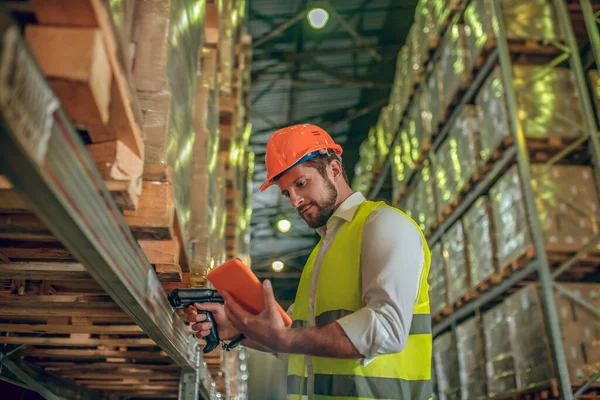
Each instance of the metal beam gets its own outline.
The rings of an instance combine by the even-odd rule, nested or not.
[[[103,393],[94,391],[81,387],[60,379],[47,373],[40,368],[26,363],[18,359],[7,357],[4,353],[0,353],[0,362],[1,366],[7,369],[32,390],[36,392],[41,396],[48,400],[63,400],[67,399],[98,400],[107,398]]]
[[[282,78],[260,78],[255,81],[255,83],[286,83],[294,87],[316,87],[320,89],[325,86],[338,86],[353,87],[367,89],[390,89],[393,85],[389,83],[382,83],[365,80],[336,79],[324,80],[304,79]]]
[[[301,272],[264,272],[256,271],[255,274],[259,279],[293,279],[300,278],[302,274]]]
[[[263,36],[257,39],[253,44],[253,48],[257,48],[268,41],[278,36],[303,18],[307,10],[303,9],[295,15],[290,18],[279,25],[274,29]]]
[[[336,126],[346,122],[349,122],[361,117],[365,116],[374,111],[379,109],[388,103],[389,98],[385,97],[375,101],[368,105],[354,112],[349,113],[346,117],[325,125],[325,130],[332,130]]]
[[[181,319],[173,312],[164,290],[146,257],[137,243],[84,146],[61,109],[51,108],[58,102],[27,50],[16,26],[12,26],[4,14],[0,12],[0,35],[3,41],[1,51],[8,76],[16,75],[21,77],[9,82],[1,82],[0,99],[0,168],[44,223],[64,246],[86,266],[91,275],[122,309],[183,369],[194,369],[195,362],[188,353],[188,344],[194,339]],[[39,124],[25,128],[19,121]]]
[[[398,45],[387,45],[375,46],[364,45],[360,46],[337,48],[331,48],[319,50],[314,50],[304,51],[299,53],[295,52],[275,51],[260,53],[253,56],[253,61],[264,61],[276,59],[280,61],[291,62],[298,60],[308,60],[318,57],[325,57],[333,55],[348,54],[355,54],[360,53],[374,49],[384,53],[390,53],[397,54],[402,47]]]
[[[351,36],[355,38],[356,42],[360,45],[369,47],[369,52],[378,62],[382,62],[382,56],[358,34],[350,24],[331,6],[329,9],[330,14],[339,22],[343,29],[347,31]]]

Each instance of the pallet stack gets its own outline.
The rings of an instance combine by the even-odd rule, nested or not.
[[[217,4],[191,0],[159,0],[131,2],[107,2],[100,0],[78,1],[31,1],[37,24],[25,25],[24,32],[28,47],[78,132],[123,217],[167,293],[175,288],[204,286],[206,271],[237,253],[238,246],[226,255],[225,230],[228,219],[237,222],[241,214],[247,215],[247,190],[242,190],[252,169],[253,158],[247,147],[250,131],[247,101],[251,40],[243,31],[245,7],[242,1],[224,1]],[[34,213],[3,176],[0,185],[0,290],[6,305],[0,313],[0,323],[10,335],[1,343],[26,345],[19,355],[50,373],[88,388],[129,397],[150,396],[177,397],[181,370],[112,300]],[[224,357],[218,349],[203,360],[212,374],[200,378],[213,395],[227,395],[230,387],[243,394],[240,362],[228,365],[230,378],[240,380],[240,384],[223,380]],[[231,234],[237,245],[247,225]],[[239,249],[247,257],[249,253],[247,246]],[[35,332],[44,332],[42,337],[30,336]]]
[[[539,335],[546,323],[542,309],[539,290],[535,285],[530,285],[513,294],[500,304],[478,316],[468,319],[457,327],[458,347],[454,347],[448,338],[451,333],[438,337],[435,343],[441,362],[436,364],[437,376],[446,376],[448,381],[439,393],[440,398],[456,398],[454,393],[458,384],[463,398],[476,399],[522,395],[535,392],[540,388],[548,390],[546,397],[557,396],[557,383],[554,375],[548,339]],[[562,341],[566,351],[568,371],[573,385],[580,386],[597,371],[600,356],[598,344],[600,332],[590,311],[576,301],[562,294],[556,300],[562,331]],[[565,284],[565,288],[575,296],[597,306],[600,298],[600,288],[598,284],[586,283]]]

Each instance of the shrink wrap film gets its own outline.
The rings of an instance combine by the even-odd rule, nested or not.
[[[541,223],[547,250],[562,252],[576,252],[598,235],[599,203],[595,181],[591,167],[583,166],[555,165],[546,173],[542,173],[546,167],[542,164],[532,164],[533,186],[539,218]],[[497,259],[499,266],[503,267],[523,254],[531,244],[520,182],[515,166],[510,169],[495,185],[490,191]]]
[[[440,65],[441,64],[437,63],[427,77],[423,85],[423,93],[421,98],[422,106],[422,111],[424,115],[424,120],[427,120],[430,125],[432,134],[437,133],[441,120],[441,109],[443,102],[442,84],[441,80]]]
[[[429,230],[437,220],[437,214],[435,198],[434,178],[431,169],[429,160],[425,160],[421,169],[416,177],[416,201],[416,221],[424,233],[427,233]]]
[[[582,117],[579,99],[576,92],[572,74],[569,69],[561,68],[553,68],[548,71],[545,67],[516,65],[513,69],[513,82],[516,92],[518,117],[526,138],[537,139],[544,139],[552,137],[575,139],[581,136]],[[487,80],[477,96],[476,104],[481,108],[482,122],[479,140],[481,163],[486,163],[495,149],[499,147],[505,137],[512,135],[508,122],[508,117],[504,95],[504,84],[501,79],[500,70],[498,66]]]
[[[433,355],[436,371],[436,376],[438,383],[438,393],[441,400],[461,400],[460,385],[460,380],[458,364],[458,354],[457,349],[452,332],[447,332],[434,339],[433,344]]]
[[[490,191],[490,197],[493,219],[496,254],[498,264],[501,269],[514,260],[522,255],[529,246],[531,242],[525,206],[522,194],[521,183],[518,174],[516,166],[513,166],[499,179]]]
[[[447,300],[446,266],[443,254],[442,244],[438,241],[431,249],[430,274],[429,273],[430,292],[429,292],[431,308],[431,314],[435,315],[448,305]]]
[[[514,355],[512,349],[509,334],[509,329],[504,302],[496,306],[482,315],[484,337],[487,383],[487,391],[489,396],[493,397],[515,391],[517,387]]]
[[[395,132],[391,125],[390,112],[391,110],[389,106],[385,106],[381,110],[378,121],[374,128],[376,133],[375,133],[377,140],[377,163],[383,164],[389,153],[394,137]]]
[[[460,220],[453,225],[443,237],[443,254],[446,262],[448,287],[448,302],[452,305],[458,298],[466,293],[469,284],[468,275],[468,267],[466,255],[466,249],[464,237],[464,232],[462,223]]]
[[[405,171],[404,163],[402,159],[402,144],[398,137],[392,146],[390,154],[391,175],[393,199],[397,199],[401,191],[404,187],[407,177]]]
[[[506,35],[509,40],[530,40],[548,42],[559,40],[563,38],[556,16],[552,0],[536,0],[524,2],[517,0],[500,0],[503,22],[505,27]],[[472,0],[465,10],[464,17],[471,59],[475,60],[479,56],[486,45],[490,46],[494,44],[489,39],[496,39],[497,26],[498,22],[494,17],[492,0]]]
[[[507,298],[504,303],[512,351],[514,358],[518,389],[523,390],[548,386],[553,376],[553,371],[548,344],[544,336],[540,337],[540,332],[546,332],[540,301],[535,285],[530,285]]]
[[[519,113],[519,119],[526,137],[535,139],[552,137],[571,138],[579,138],[582,134],[580,126],[583,126],[583,119],[573,75],[568,68],[553,68],[548,71],[542,66],[534,66],[518,65],[513,68],[514,85],[517,95],[517,101]]]
[[[493,241],[493,231],[489,200],[488,197],[480,197],[464,215],[463,220],[467,245],[467,257],[470,268],[471,287],[474,287],[490,276],[495,272],[495,263]]]
[[[190,252],[191,188],[192,169],[196,132],[193,118],[197,87],[197,72],[199,68],[200,50],[203,43],[203,27],[205,11],[205,2],[200,0],[150,0],[136,3],[133,42],[137,45],[133,73],[136,86],[142,99],[142,110],[148,119],[143,129],[147,147],[150,151],[145,160],[148,164],[166,164],[173,169],[173,188],[178,219],[183,238],[182,247]],[[168,118],[164,123],[159,120],[163,117]],[[170,106],[166,106],[169,96],[170,92]],[[146,107],[150,101],[151,108]]]
[[[544,164],[532,164],[533,189],[536,194],[536,203],[545,239],[547,250],[575,252],[582,248],[599,235],[600,206],[597,188],[592,167],[572,165],[553,165],[548,172]]]
[[[484,352],[484,345],[478,316],[469,319],[458,326],[456,332],[457,338],[458,358],[462,400],[472,400],[487,399],[485,379],[486,381],[486,374]]]
[[[480,166],[485,165],[490,159],[495,149],[497,149],[507,136],[512,134],[509,126],[504,93],[504,86],[501,77],[500,67],[496,67],[487,79],[477,95],[476,100],[476,104],[481,113],[481,121],[480,132],[478,140],[479,152],[479,162]]]
[[[441,76],[443,94],[442,95],[442,114],[446,115],[448,109],[451,103],[460,89],[467,86],[470,83],[472,67],[469,55],[465,36],[464,25],[458,24],[454,24],[449,26],[440,44],[441,50],[440,64],[439,65]]]
[[[444,210],[454,199],[456,195],[453,191],[453,170],[451,167],[451,162],[452,156],[450,143],[447,139],[431,157],[434,166],[436,186],[436,200],[438,207],[438,215],[440,215]]]
[[[408,132],[411,145],[411,160],[416,163],[423,152],[430,147],[432,134],[429,116],[422,111],[421,92],[417,90],[408,110],[406,119]]]

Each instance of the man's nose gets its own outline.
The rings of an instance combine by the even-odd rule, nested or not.
[[[298,209],[304,202],[304,201],[303,197],[299,195],[294,191],[292,191],[291,193],[290,191],[290,196],[289,198],[292,206],[296,209]]]

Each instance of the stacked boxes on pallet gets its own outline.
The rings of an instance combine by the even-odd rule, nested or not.
[[[470,269],[471,286],[475,287],[495,272],[496,263],[495,258],[493,229],[489,201],[489,197],[480,197],[465,214],[462,220],[465,231],[465,235],[467,244],[467,259]]]
[[[552,166],[548,172],[545,164],[533,164],[532,171],[534,179],[533,183],[537,206],[547,249],[551,251],[575,252],[590,242],[598,233],[598,222],[600,206],[592,168],[587,166],[559,165]],[[499,265],[504,266],[522,255],[531,244],[531,240],[528,230],[526,214],[517,167],[513,166],[495,185],[490,191],[495,230],[496,257]]]
[[[436,314],[442,310],[443,308],[447,306],[447,286],[445,270],[446,272],[446,262],[444,257],[442,243],[438,243],[431,248],[430,272],[429,276],[431,313]]]
[[[416,187],[414,192],[416,196],[415,212],[416,216],[415,220],[419,225],[423,232],[428,232],[436,222],[436,216],[435,187],[435,183],[429,160],[425,160],[424,164],[416,178]]]
[[[486,389],[486,370],[484,354],[484,346],[479,319],[475,318],[471,318],[460,325],[456,328],[459,370],[462,398],[464,399],[475,400],[487,398]]]
[[[465,87],[470,83],[472,67],[467,49],[467,45],[464,30],[464,25],[459,24],[449,26],[440,44],[442,51],[438,66],[441,76],[440,76],[442,84],[441,108],[442,120],[445,121],[447,113],[452,102],[460,89]]]
[[[487,379],[487,391],[489,396],[493,397],[514,391],[517,387],[514,355],[512,351],[509,333],[509,328],[507,320],[507,311],[505,306],[503,303],[486,312],[482,315],[485,347],[485,356]]]
[[[459,370],[457,367],[458,363],[458,352],[452,332],[447,332],[434,339],[433,346],[433,355],[436,371],[436,375],[438,386],[438,395],[440,400],[461,400],[461,386]]]
[[[465,241],[462,221],[458,221],[445,235],[442,242],[444,256],[447,269],[448,293],[448,299],[449,303],[453,303],[461,297],[467,291],[469,279],[468,278],[468,266],[467,262]]]
[[[530,285],[506,298],[502,303],[485,312],[482,316],[483,337],[480,336],[479,317],[469,319],[457,327],[457,342],[453,344],[451,331],[434,340],[434,354],[436,362],[442,361],[437,367],[438,376],[446,377],[443,386],[440,378],[439,392],[440,398],[452,391],[453,385],[446,382],[453,379],[452,370],[459,371],[461,392],[464,399],[473,399],[504,396],[514,393],[540,388],[550,388],[555,379],[550,347],[546,337],[538,332],[545,332],[545,318],[542,307],[540,289],[535,285]],[[583,384],[597,371],[600,360],[600,333],[593,314],[581,304],[561,293],[555,297],[571,383],[576,386]],[[600,306],[600,286],[596,283],[568,283],[562,285],[570,294],[596,307]]]

